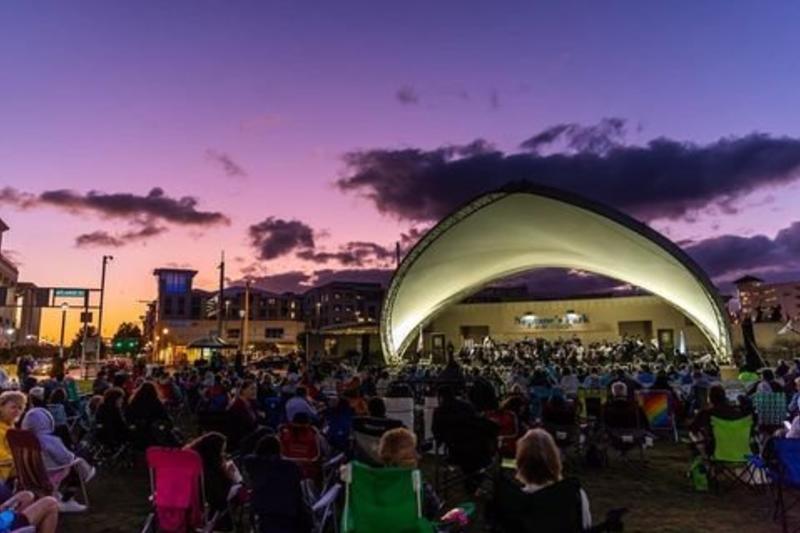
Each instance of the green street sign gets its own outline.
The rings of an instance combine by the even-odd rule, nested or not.
[[[70,288],[54,288],[54,297],[84,297],[86,294],[86,289]]]

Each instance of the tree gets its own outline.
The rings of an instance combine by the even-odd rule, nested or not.
[[[68,356],[77,359],[81,358],[84,328],[82,325],[76,334],[69,347],[68,352]],[[89,339],[96,335],[96,329],[93,325],[88,325],[86,338]]]
[[[143,335],[139,326],[129,322],[122,322],[119,326],[116,332],[112,338],[112,350],[115,354],[119,354],[123,353],[132,354],[138,353],[143,345]]]

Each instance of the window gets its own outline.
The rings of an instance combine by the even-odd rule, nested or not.
[[[269,298],[268,301],[269,305],[274,305],[276,302],[275,298]]]
[[[282,339],[284,335],[284,328],[265,328],[265,338],[272,339]]]
[[[340,312],[341,310],[341,306],[339,305],[334,305],[333,307],[333,311],[336,312]]]
[[[190,278],[188,274],[176,272],[170,273],[162,273],[161,278],[164,285],[164,289],[167,294],[180,294],[188,292]]]
[[[177,302],[177,314],[180,315],[184,315],[185,313],[185,298],[183,297],[178,297]]]
[[[293,310],[290,314],[290,317],[293,321],[296,317],[296,314]]]
[[[237,329],[228,329],[227,332],[227,338],[238,339],[240,336],[240,329],[236,328]]]
[[[164,297],[164,315],[168,315],[166,316],[172,315],[172,300],[170,297],[166,297],[165,299]]]

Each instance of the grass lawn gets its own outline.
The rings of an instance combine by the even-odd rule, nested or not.
[[[585,470],[579,466],[571,470],[570,475],[578,475],[589,497],[593,518],[598,522],[609,508],[628,507],[630,511],[625,520],[626,531],[702,532],[717,531],[767,532],[780,531],[780,527],[771,521],[771,505],[768,493],[753,494],[740,488],[717,495],[692,492],[684,475],[688,462],[688,453],[683,446],[659,441],[655,449],[648,450],[646,466],[634,462],[625,465],[612,457],[611,465],[601,470]],[[88,514],[63,516],[59,531],[69,533],[134,532],[140,530],[147,512],[148,477],[144,465],[140,465],[129,471],[100,473],[90,486],[91,510]],[[482,525],[478,522],[471,530],[483,531]],[[800,515],[796,515],[794,523],[800,525]],[[452,504],[460,500],[454,495]]]

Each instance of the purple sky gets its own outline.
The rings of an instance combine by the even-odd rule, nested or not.
[[[0,215],[12,228],[3,242],[21,264],[21,278],[45,285],[97,285],[101,254],[116,256],[110,272],[108,335],[121,319],[136,319],[142,308],[135,300],[153,297],[152,268],[172,264],[197,268],[199,285],[212,285],[219,250],[226,249],[232,278],[300,271],[383,266],[389,259],[371,242],[387,249],[412,227],[425,227],[435,216],[413,219],[397,202],[381,213],[365,195],[385,192],[395,183],[368,181],[344,191],[336,182],[359,173],[342,159],[346,153],[417,148],[423,152],[484,139],[505,155],[523,152],[519,144],[555,124],[596,125],[606,116],[626,119],[625,134],[611,147],[642,146],[659,137],[709,148],[698,164],[708,169],[709,193],[698,202],[677,216],[646,216],[635,199],[618,206],[641,217],[677,241],[764,234],[766,241],[736,241],[745,257],[754,245],[766,246],[777,277],[793,273],[794,233],[775,236],[798,219],[795,144],[800,136],[800,32],[800,4],[793,2],[611,3],[559,2],[548,5],[446,2],[326,2],[316,6],[295,2],[29,2],[0,3]],[[430,202],[452,207],[441,191],[424,188],[440,178],[456,191],[484,187],[456,167],[448,176],[401,174],[424,213]],[[714,143],[721,138],[742,138],[754,132],[766,133],[777,144],[729,154],[721,165],[708,165],[724,149]],[[696,253],[723,279],[730,279],[729,241],[715,241]],[[698,170],[667,162],[652,195],[671,196],[670,180],[690,179]],[[571,183],[582,194],[614,203],[602,181]],[[725,189],[743,156],[753,168],[738,188]],[[545,153],[582,152],[564,138]],[[749,262],[741,268],[765,271],[765,265]],[[553,172],[548,182],[559,185],[563,175]],[[194,196],[196,205],[171,201]]]

